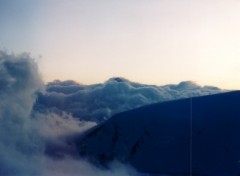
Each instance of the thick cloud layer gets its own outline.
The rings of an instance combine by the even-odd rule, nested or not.
[[[36,99],[36,92],[41,92],[43,88],[43,84],[36,64],[27,54],[18,55],[10,54],[0,51],[0,96],[1,100],[0,105],[0,175],[7,176],[58,176],[78,176],[113,175],[118,176],[135,174],[135,172],[120,164],[114,165],[112,170],[104,171],[97,168],[77,157],[77,152],[74,147],[70,145],[71,138],[96,124],[89,122],[83,122],[76,119],[65,113],[59,114],[52,113],[46,114],[36,113],[31,110]]]
[[[27,173],[29,174],[33,174],[38,170],[31,163],[32,161],[36,163],[36,167],[38,162],[35,157],[43,151],[43,147],[40,139],[31,125],[31,121],[29,117],[32,110],[32,107],[35,100],[35,92],[43,87],[42,82],[38,73],[36,64],[31,60],[27,54],[20,55],[18,56],[6,54],[5,52],[0,52],[0,96],[1,100],[0,105],[0,169],[0,175],[16,175],[19,173],[23,175]]]
[[[115,114],[121,112],[149,104],[159,102],[190,97],[213,94],[222,92],[223,90],[215,87],[207,86],[202,87],[190,81],[182,82],[176,85],[168,85],[162,86],[148,85],[132,82],[123,78],[112,78],[101,84],[84,85],[71,81],[57,81],[51,82],[46,85],[46,92],[39,93],[37,102],[35,105],[35,110],[42,112],[60,112],[64,111],[71,114],[75,117],[77,117],[83,120],[101,122]]]

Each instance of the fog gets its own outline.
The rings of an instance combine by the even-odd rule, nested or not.
[[[59,176],[63,175],[72,176],[115,175],[132,175],[137,174],[130,166],[126,166],[116,162],[112,163],[109,170],[102,170],[92,165],[78,156],[78,152],[76,148],[68,143],[72,136],[79,135],[96,124],[93,122],[88,122],[80,121],[71,117],[71,115],[64,113],[60,114],[51,113],[47,114],[35,113],[32,110],[34,104],[37,96],[36,92],[44,91],[44,87],[36,62],[27,54],[15,55],[0,51],[0,95],[1,99],[0,106],[0,175],[9,176]],[[56,152],[51,152],[51,150]]]
[[[210,86],[202,86],[190,81],[185,81],[178,84],[173,84],[161,86],[141,84],[141,83],[132,82],[124,78],[115,77],[108,80],[103,83],[88,85],[81,84],[71,80],[65,81],[57,81],[51,82],[46,85],[46,90],[38,93],[38,101],[35,103],[34,110],[38,112],[45,113],[53,112],[58,113],[66,112],[81,120],[92,121],[97,123],[105,121],[115,114],[142,106],[154,103],[178,99],[219,93],[225,91],[216,87]]]

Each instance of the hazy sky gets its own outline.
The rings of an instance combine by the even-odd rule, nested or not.
[[[0,48],[17,53],[27,51],[38,60],[45,81],[56,79],[73,79],[86,84],[101,82],[113,76],[121,76],[134,81],[160,85],[170,83],[177,83],[184,80],[192,80],[200,84],[215,85],[223,88],[240,89],[240,0],[234,0],[0,0]]]

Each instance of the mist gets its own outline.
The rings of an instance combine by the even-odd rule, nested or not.
[[[0,175],[9,176],[43,176],[66,175],[70,176],[117,175],[130,175],[137,174],[131,167],[118,163],[112,163],[109,170],[102,170],[92,165],[88,162],[80,158],[76,149],[73,145],[69,144],[68,140],[75,136],[83,133],[88,129],[96,125],[96,123],[92,122],[79,121],[66,113],[58,114],[52,113],[44,114],[32,112],[32,109],[36,101],[37,96],[37,92],[44,91],[44,86],[38,68],[37,64],[31,56],[25,53],[19,55],[11,54],[1,51],[0,54],[0,95],[1,99],[0,106]]]
[[[86,159],[80,157],[80,149],[76,147],[75,141],[80,139],[80,137],[100,123],[108,119],[114,114],[138,107],[153,103],[183,98],[197,96],[213,94],[225,91],[216,87],[208,86],[201,86],[189,81],[176,84],[161,86],[147,85],[130,81],[124,78],[112,78],[103,83],[88,85],[81,84],[71,80],[65,81],[55,81],[44,85],[38,67],[37,63],[28,53],[18,54],[10,54],[0,50],[0,96],[1,100],[0,105],[0,175],[9,176],[62,176],[66,175],[71,176],[93,176],[98,175],[129,176],[142,175],[134,170],[131,166],[115,161],[109,164],[108,168],[100,168],[92,164]]]
[[[46,113],[52,112],[57,113],[67,112],[77,119],[99,123],[108,119],[118,113],[154,103],[184,98],[200,96],[214,94],[224,92],[222,89],[211,86],[201,86],[191,81],[184,81],[178,84],[173,84],[161,86],[149,85],[133,82],[124,78],[116,77],[108,80],[103,83],[88,85],[78,83],[72,80],[64,81],[57,81],[49,82],[46,86],[46,91],[38,93],[38,99],[34,106],[34,110],[37,112]]]

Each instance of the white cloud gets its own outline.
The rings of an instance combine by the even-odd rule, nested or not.
[[[112,78],[101,84],[87,85],[79,84],[73,81],[57,81],[48,83],[46,87],[46,92],[39,93],[38,101],[35,105],[35,110],[42,112],[47,112],[51,111],[54,112],[65,111],[82,120],[101,122],[107,119],[117,113],[136,108],[145,105],[165,101],[190,97],[213,94],[222,92],[224,90],[209,86],[201,86],[189,81],[183,82],[176,85],[168,85],[162,86],[148,85],[132,82],[123,78]]]
[[[78,152],[72,144],[71,146],[71,140],[76,134],[80,134],[96,124],[92,122],[81,122],[66,114],[57,115],[52,113],[46,114],[33,114],[32,109],[36,96],[36,91],[43,89],[43,84],[37,68],[37,64],[27,54],[17,55],[0,52],[0,96],[1,100],[0,105],[0,175],[9,176],[68,176],[85,175],[83,176],[108,175],[133,175],[128,173],[131,169],[120,164],[115,166],[109,170],[102,170],[93,166],[86,161],[84,161],[78,157]]]

